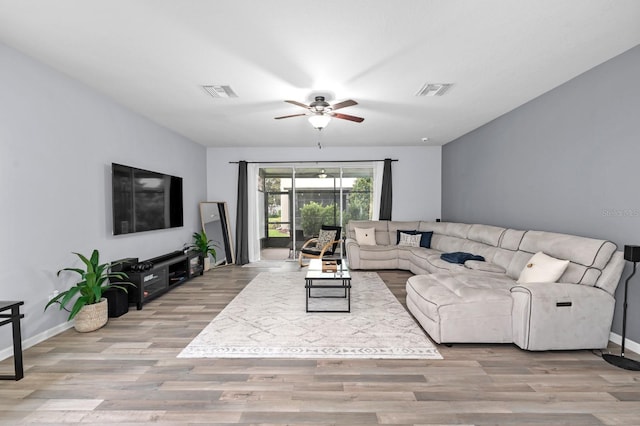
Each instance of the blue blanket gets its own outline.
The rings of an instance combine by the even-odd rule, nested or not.
[[[453,252],[451,253],[445,253],[441,254],[441,259],[451,263],[464,264],[468,260],[485,261],[484,257],[478,255],[474,255],[470,253],[460,252]]]

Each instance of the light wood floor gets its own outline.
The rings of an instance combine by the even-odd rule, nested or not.
[[[147,423],[170,424],[390,424],[559,425],[640,424],[640,373],[617,369],[590,351],[544,352],[525,352],[512,345],[471,345],[437,346],[445,360],[356,360],[180,359],[175,357],[253,277],[265,269],[230,266],[210,271],[146,305],[142,311],[130,310],[128,314],[110,320],[107,326],[97,332],[80,334],[71,329],[25,351],[26,377],[18,382],[0,381],[0,423],[5,425],[96,423],[136,424]],[[379,274],[404,304],[404,284],[410,273],[399,271],[384,271]],[[12,359],[0,363],[0,370],[10,370]]]

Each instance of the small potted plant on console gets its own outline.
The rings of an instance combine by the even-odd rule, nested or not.
[[[45,309],[54,304],[59,304],[59,308],[69,311],[68,320],[75,319],[74,328],[80,332],[89,332],[99,329],[108,322],[108,311],[107,300],[101,296],[108,288],[117,288],[127,292],[126,288],[121,285],[132,284],[126,281],[127,275],[121,272],[111,272],[110,268],[115,264],[107,263],[100,264],[98,250],[94,250],[89,258],[79,253],[75,253],[84,264],[85,268],[65,268],[58,271],[57,277],[64,271],[76,272],[80,277],[80,281],[66,291],[60,293],[48,302]],[[70,310],[66,306],[78,295]],[[120,280],[112,285],[109,279]]]
[[[217,247],[212,240],[209,240],[204,229],[200,232],[193,233],[193,237],[194,243],[189,247],[200,253],[203,264],[204,271],[208,271],[210,268],[210,259],[209,254],[213,257],[215,263],[216,257],[216,252],[215,247]]]

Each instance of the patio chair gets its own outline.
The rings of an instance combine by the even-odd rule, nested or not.
[[[335,252],[340,241],[342,227],[336,226],[322,225],[318,237],[307,240],[300,250],[299,259],[299,263],[301,267],[307,266],[307,264],[303,263],[303,259],[323,259],[334,256]]]

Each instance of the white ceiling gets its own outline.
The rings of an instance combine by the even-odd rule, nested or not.
[[[330,95],[330,103],[352,98],[360,104],[339,111],[366,118],[363,124],[334,119],[321,135],[323,146],[360,146],[423,145],[422,137],[429,137],[429,144],[443,145],[640,43],[640,1],[634,0],[348,0],[305,1],[301,0],[0,0],[0,41],[23,52],[100,91],[125,106],[205,146],[315,146],[319,133],[302,117],[274,121],[273,117],[306,111],[282,100],[289,99],[308,103],[316,92]],[[425,82],[455,84],[443,97],[420,97],[414,96]],[[213,99],[200,86],[211,84],[230,85],[240,97],[233,99]]]

